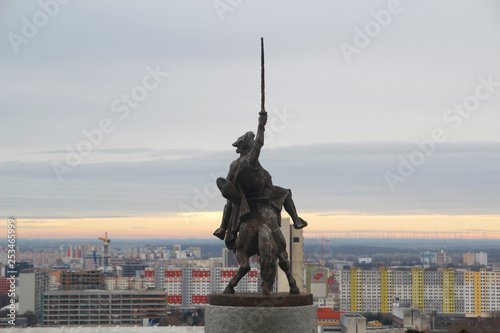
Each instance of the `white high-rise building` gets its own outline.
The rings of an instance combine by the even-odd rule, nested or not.
[[[27,311],[33,312],[36,317],[40,319],[42,312],[42,297],[43,293],[49,290],[50,277],[48,272],[33,272],[31,273],[20,273],[19,278],[19,314],[22,314]]]
[[[291,223],[289,218],[283,218],[281,222],[281,230],[286,241],[286,249],[291,267],[292,275],[296,281],[297,285],[301,291],[303,291],[304,281],[304,271],[303,267],[304,255],[304,246],[303,233],[302,229],[296,230]],[[288,280],[285,273],[278,267],[277,272],[276,288],[277,292],[289,292],[290,288],[289,287]]]
[[[488,263],[487,257],[487,253],[481,252],[475,254],[476,258],[475,259],[477,265],[482,265],[486,266]]]

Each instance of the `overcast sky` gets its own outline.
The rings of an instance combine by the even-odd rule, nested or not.
[[[457,215],[500,215],[500,1],[486,1],[236,1],[70,1],[66,4],[47,1],[0,1],[0,131],[2,152],[0,159],[2,216],[34,219],[55,218],[130,217],[169,214],[188,211],[221,211],[224,201],[214,189],[214,177],[226,174],[228,163],[237,156],[230,144],[247,130],[256,130],[260,101],[260,37],[265,37],[266,67],[266,107],[269,113],[267,140],[260,161],[270,171],[276,184],[292,189],[299,210],[313,213],[388,215],[436,214]]]

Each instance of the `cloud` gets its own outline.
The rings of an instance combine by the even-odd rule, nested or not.
[[[352,43],[358,26],[362,30],[375,12],[387,8],[387,1],[272,2],[256,1],[242,3],[220,20],[210,1],[195,8],[184,2],[161,1],[120,3],[120,15],[115,15],[118,2],[74,2],[60,7],[60,12],[15,54],[7,37],[0,40],[3,56],[0,66],[0,97],[2,155],[0,159],[0,192],[5,214],[28,218],[71,217],[117,217],[170,214],[189,211],[220,211],[224,202],[214,186],[215,177],[226,174],[228,163],[236,157],[234,151],[212,151],[229,145],[235,138],[248,130],[255,130],[260,96],[260,36],[266,37],[266,91],[268,111],[278,109],[294,116],[288,123],[277,123],[273,141],[268,140],[260,158],[278,185],[292,189],[299,210],[329,214],[499,214],[498,146],[480,141],[498,142],[500,93],[497,89],[454,131],[443,120],[443,113],[475,92],[479,76],[493,75],[495,82],[500,80],[500,45],[498,37],[500,22],[496,16],[500,3],[474,0],[457,5],[452,1],[402,3],[403,11],[348,64],[339,47],[340,42]],[[388,171],[397,173],[400,155],[405,158],[418,147],[409,142],[429,137],[429,132],[440,126],[447,130],[450,144],[443,144],[391,193],[383,174]],[[49,162],[66,160],[66,146],[74,148],[86,138],[84,132],[96,129],[103,118],[110,118],[117,129],[103,137],[101,144],[60,184],[55,177]],[[146,66],[158,66],[170,76],[123,120],[112,108],[112,102],[143,82]],[[37,3],[11,2],[2,4],[0,34],[21,33],[23,17],[31,18],[40,8]],[[463,24],[465,16],[470,24]]]
[[[0,39],[0,47],[4,50],[0,70],[4,74],[0,79],[2,121],[0,127],[1,141],[6,143],[2,160],[22,152],[60,150],[85,138],[81,131],[95,128],[103,117],[111,117],[117,129],[104,139],[102,149],[136,148],[141,147],[158,149],[223,147],[227,139],[254,127],[259,104],[259,36],[266,37],[266,82],[268,107],[287,107],[298,119],[281,133],[277,145],[342,141],[411,140],[422,136],[435,125],[445,110],[474,92],[478,76],[492,73],[498,82],[500,75],[500,47],[496,33],[500,28],[500,21],[494,16],[500,4],[487,1],[466,1],[459,6],[447,1],[402,4],[404,10],[348,65],[338,46],[343,41],[352,43],[356,27],[362,28],[371,18],[371,12],[387,8],[387,1],[299,2],[293,5],[286,1],[244,3],[228,13],[222,22],[209,1],[195,9],[185,2],[152,1],[147,3],[132,2],[120,5],[120,16],[115,15],[117,2],[73,3],[62,6],[58,14],[16,54],[6,38]],[[112,102],[142,82],[145,67],[158,65],[172,75],[123,121],[111,109]],[[482,102],[480,108],[451,140],[498,140],[497,128],[500,93],[496,92],[489,100]],[[21,33],[24,17],[31,18],[40,8],[37,3],[27,4],[12,1],[0,10],[0,34],[5,37],[10,32]],[[464,14],[471,24],[463,24]]]
[[[414,173],[398,186],[395,192],[391,192],[384,177],[386,171],[396,172],[400,162],[399,156],[407,157],[418,146],[405,143],[339,143],[296,146],[283,148],[263,149],[260,161],[271,174],[276,185],[292,189],[295,202],[300,211],[333,214],[345,213],[390,215],[407,214],[500,214],[498,204],[500,197],[500,175],[497,168],[500,163],[500,147],[492,143],[463,143],[443,144],[421,165],[416,167]],[[238,156],[232,151],[200,153],[196,152],[181,154],[187,157],[170,160],[157,159],[148,161],[83,164],[78,167],[60,184],[52,172],[50,164],[41,162],[7,162],[0,165],[2,172],[2,182],[1,197],[6,214],[13,215],[18,218],[144,216],[167,214],[190,211],[220,211],[224,203],[215,186],[215,177],[226,175],[228,163]]]
[[[100,163],[120,160],[121,162],[134,161],[149,161],[153,159],[171,160],[187,158],[198,156],[206,152],[202,150],[186,149],[161,149],[139,148],[110,148],[106,149],[93,149],[91,162],[100,162]],[[48,150],[46,151],[42,151],[23,153],[16,156],[18,161],[32,162],[33,161],[59,160],[63,163],[68,154],[68,150]],[[85,160],[81,163],[89,162]]]

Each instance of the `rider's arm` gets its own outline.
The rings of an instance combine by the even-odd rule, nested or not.
[[[255,140],[260,149],[264,144],[264,136],[265,126],[267,122],[267,112],[265,113],[259,113],[258,126],[258,128],[256,138]]]
[[[267,112],[263,113],[259,113],[258,128],[254,146],[250,154],[250,163],[254,165],[258,162],[258,160],[262,146],[264,145],[264,135],[265,127],[267,120]]]

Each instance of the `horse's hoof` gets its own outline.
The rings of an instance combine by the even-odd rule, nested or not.
[[[227,286],[224,291],[223,293],[226,294],[234,294],[235,292],[234,288],[233,288],[229,286]]]
[[[290,294],[300,294],[300,291],[298,287],[296,286],[291,288],[290,289]]]
[[[263,294],[267,296],[268,295],[272,295],[272,291],[268,290],[263,290]]]

